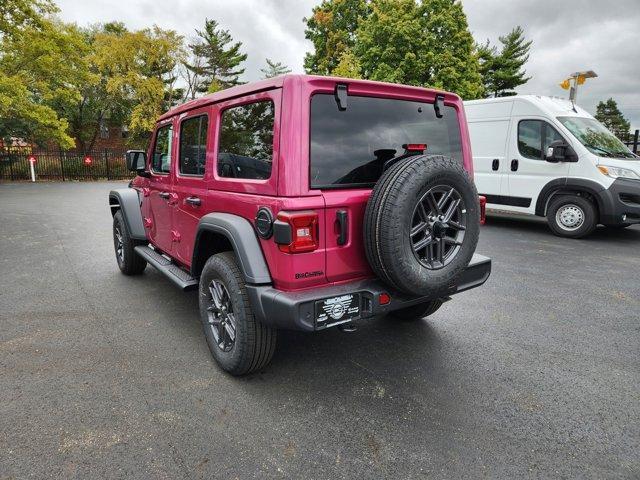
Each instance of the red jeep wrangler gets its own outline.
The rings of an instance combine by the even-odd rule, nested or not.
[[[366,81],[296,75],[288,75],[218,92],[180,106],[159,117],[149,151],[127,151],[127,167],[138,174],[129,187],[109,192],[116,257],[120,270],[127,275],[141,274],[148,262],[184,290],[199,289],[200,314],[209,348],[221,367],[236,376],[266,366],[274,352],[277,329],[319,330],[334,326],[352,331],[352,320],[390,313],[401,318],[421,318],[434,312],[452,295],[485,283],[491,271],[490,259],[474,254],[483,213],[472,179],[472,157],[462,101],[457,95],[428,89]]]

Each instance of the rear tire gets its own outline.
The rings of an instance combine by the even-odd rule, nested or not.
[[[239,269],[233,252],[223,252],[210,257],[203,268],[200,279],[199,292],[200,315],[206,339],[212,355],[222,369],[235,376],[244,375],[261,369],[269,363],[275,351],[277,331],[259,322],[254,316],[245,286],[244,277]]]
[[[121,272],[126,275],[139,275],[146,269],[147,262],[134,251],[135,246],[144,244],[144,242],[133,240],[130,236],[123,218],[122,213],[119,209],[115,214],[113,220],[113,231],[114,247],[116,255],[116,259]]]
[[[568,238],[581,238],[590,234],[595,230],[598,220],[597,210],[592,202],[584,197],[573,195],[563,195],[555,198],[551,201],[547,214],[547,220],[550,228],[555,235]]]
[[[391,312],[391,316],[399,320],[408,321],[419,320],[425,317],[427,317],[435,313],[443,305],[443,301],[439,299],[429,302],[415,305]]]
[[[412,295],[429,296],[433,298],[446,296],[448,291],[470,262],[478,241],[480,216],[479,199],[475,186],[459,160],[435,155],[425,155],[407,158],[398,162],[386,171],[375,186],[366,208],[364,223],[364,241],[367,258],[375,274],[393,289]]]

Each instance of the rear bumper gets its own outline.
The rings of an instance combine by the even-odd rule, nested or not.
[[[613,226],[624,224],[633,224],[640,223],[640,180],[622,179],[619,178],[613,182],[609,188],[598,192],[600,210],[600,223]]]
[[[263,323],[276,328],[309,331],[320,330],[346,322],[342,321],[320,324],[316,324],[315,302],[325,298],[357,293],[361,294],[362,301],[360,319],[385,314],[406,307],[443,297],[422,297],[408,296],[391,290],[378,279],[367,279],[339,285],[295,292],[287,292],[268,286],[247,285],[247,289],[256,318]],[[458,280],[443,296],[447,297],[484,284],[491,273],[491,259],[475,253],[470,263]],[[378,299],[381,293],[388,293],[392,300],[386,305],[380,305]]]

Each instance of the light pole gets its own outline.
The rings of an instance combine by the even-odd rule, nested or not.
[[[587,70],[589,71],[574,72],[566,79],[559,85],[566,90],[570,90],[570,100],[574,105],[577,98],[577,94],[578,86],[583,84],[587,78],[594,78],[598,76],[593,70]]]

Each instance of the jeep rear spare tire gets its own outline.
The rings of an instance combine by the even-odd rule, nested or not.
[[[364,225],[364,241],[368,260],[375,273],[392,288],[413,295],[438,297],[444,296],[470,262],[478,241],[480,214],[478,194],[472,181],[458,160],[435,155],[420,155],[401,160],[384,173],[374,188],[366,209]]]

